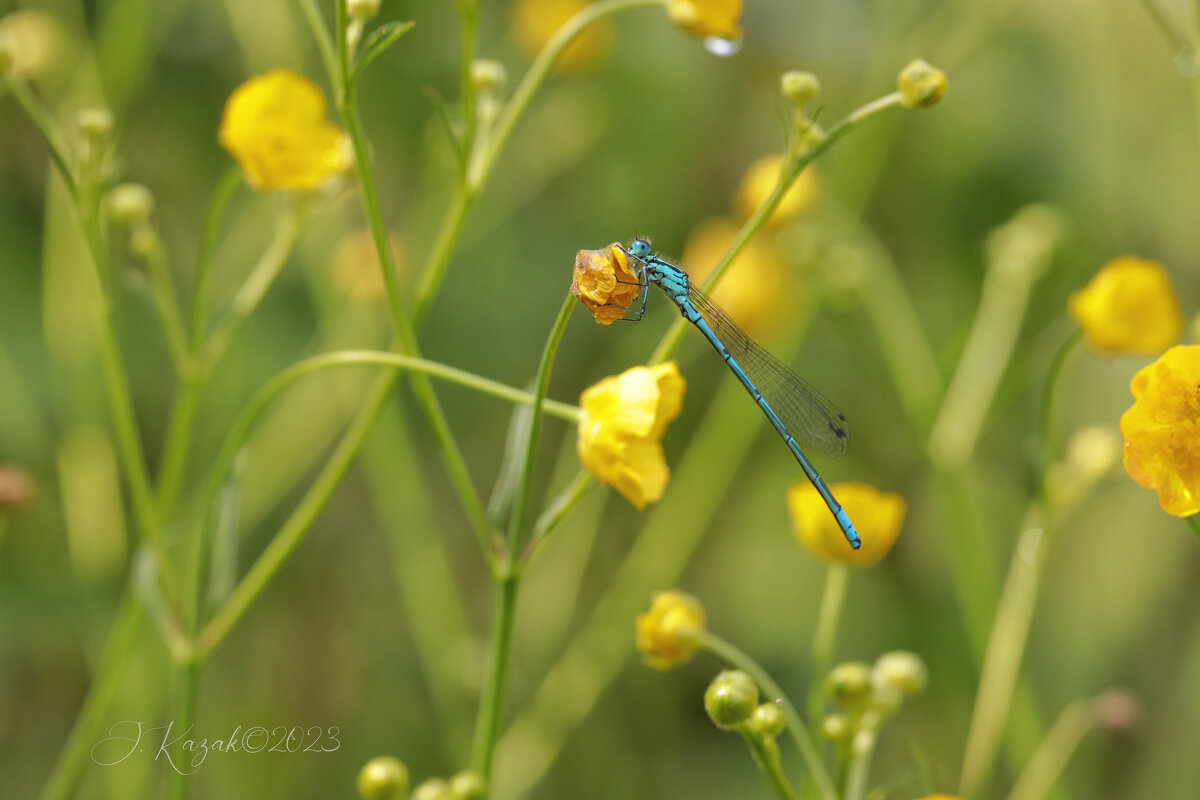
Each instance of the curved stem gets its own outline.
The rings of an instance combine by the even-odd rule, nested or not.
[[[588,470],[580,470],[570,484],[550,502],[534,524],[530,542],[521,558],[526,561],[531,557],[536,548],[548,538],[575,508],[585,495],[596,483]]]
[[[798,800],[798,796],[788,781],[782,769],[779,750],[774,738],[761,738],[743,725],[739,730],[745,740],[756,762],[766,775],[781,800]]]
[[[866,792],[866,788],[871,762],[878,736],[874,730],[862,730],[856,734],[851,746],[851,754],[849,764],[845,800],[862,800]]]
[[[61,142],[57,126],[49,112],[41,102],[22,81],[15,80],[5,72],[0,72],[0,87],[6,88],[12,94],[31,121],[39,131],[47,145],[49,153],[66,185],[73,200],[78,204],[80,194],[79,187],[69,161],[68,154]]]
[[[1092,702],[1080,700],[1069,705],[1063,710],[1030,760],[1006,800],[1042,800],[1049,795],[1071,757],[1084,737],[1095,725],[1095,715]]]
[[[812,673],[808,701],[809,722],[815,737],[825,713],[823,687],[824,679],[830,668],[837,627],[846,592],[849,570],[846,564],[837,562],[828,564],[824,589],[819,608],[812,649]]]
[[[1057,350],[1049,368],[1041,397],[1040,420],[1041,459],[1039,464],[1040,472],[1039,484],[1044,493],[1045,487],[1045,477],[1054,459],[1054,449],[1052,440],[1054,417],[1054,405],[1060,377],[1065,363],[1083,337],[1082,330],[1076,329],[1062,344]]]
[[[702,292],[710,293],[736,258],[772,215],[803,169],[828,149],[837,141],[870,117],[886,109],[899,105],[901,97],[897,91],[859,107],[804,149],[793,148],[772,191],[741,229],[701,285]],[[688,326],[687,320],[681,318],[674,321],[650,358],[651,365],[661,363],[670,358]]]
[[[823,800],[836,800],[836,795],[827,772],[809,735],[795,707],[767,672],[747,655],[730,643],[710,632],[705,632],[703,648],[731,665],[748,673],[765,693],[779,704],[787,722],[788,729]]]
[[[499,736],[507,685],[507,679],[510,663],[519,575],[511,571],[498,577],[494,591],[491,651],[489,666],[489,676],[484,695],[481,699],[472,749],[471,765],[483,778],[486,783],[490,782],[496,743]]]

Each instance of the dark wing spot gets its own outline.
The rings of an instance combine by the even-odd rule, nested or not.
[[[827,425],[837,438],[843,438],[846,436],[846,432],[844,428],[838,427],[836,426],[831,422]],[[844,422],[845,418],[838,414]]]
[[[839,420],[843,421],[841,422],[846,422],[847,420],[845,416],[841,413],[839,411],[838,416]]]

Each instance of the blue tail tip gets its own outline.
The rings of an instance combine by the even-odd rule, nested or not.
[[[850,520],[844,509],[838,509],[835,516],[844,534],[852,549],[857,550],[861,548],[861,539],[853,524]]]

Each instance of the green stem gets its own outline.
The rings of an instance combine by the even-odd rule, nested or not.
[[[199,245],[194,269],[191,320],[191,350],[194,357],[199,357],[208,335],[208,299],[212,259],[224,212],[233,194],[242,183],[242,172],[239,166],[235,165],[228,169],[218,182],[209,204]]]
[[[40,800],[70,800],[92,749],[101,737],[101,730],[126,672],[136,644],[144,610],[136,597],[133,585],[129,584],[126,588],[112,625],[94,678],[70,732],[40,796]]]
[[[825,715],[825,707],[823,685],[831,664],[837,629],[848,583],[849,569],[845,563],[836,562],[828,564],[824,589],[818,613],[812,649],[812,674],[808,700],[809,723],[815,738]]]
[[[540,544],[544,542],[570,514],[595,483],[590,473],[582,469],[564,490],[549,503],[534,525],[531,540],[524,557],[528,559]]]
[[[150,229],[154,241],[145,256],[145,262],[156,306],[162,323],[168,346],[179,376],[186,375],[190,369],[187,335],[180,310],[179,301],[170,272],[166,251],[156,232]]]
[[[494,593],[494,614],[488,677],[477,720],[472,750],[471,765],[484,779],[485,783],[490,783],[496,742],[499,736],[507,688],[507,681],[510,663],[517,594],[520,577],[516,572],[498,576]]]
[[[777,795],[783,800],[798,800],[797,794],[788,781],[782,769],[780,755],[777,744],[773,738],[763,738],[757,735],[747,727],[743,725],[739,730],[746,742],[757,764],[766,775]]]
[[[192,738],[187,732],[194,726],[196,716],[200,675],[200,664],[193,661],[181,665],[177,672],[181,684],[178,688],[179,696],[171,722],[173,723],[172,731],[177,734],[183,734],[175,751],[174,762],[177,768],[171,770],[171,778],[170,797],[174,800],[185,800],[189,792],[191,775],[187,766],[191,755],[184,747],[186,741]]]
[[[772,215],[803,169],[832,146],[837,141],[870,117],[886,109],[899,105],[901,97],[897,91],[864,105],[847,116],[826,133],[803,149],[800,144],[794,145],[774,187],[768,196],[742,227],[702,284],[702,291],[710,293],[736,258]],[[651,365],[661,363],[669,358],[678,345],[688,325],[687,320],[681,318],[674,321],[650,358]]]
[[[746,672],[783,711],[789,731],[823,800],[836,800],[836,795],[829,777],[813,743],[795,707],[767,672],[747,655],[730,643],[710,632],[705,632],[703,648],[733,666]]]
[[[1054,459],[1053,430],[1055,401],[1063,368],[1070,355],[1082,339],[1082,331],[1077,329],[1061,345],[1056,352],[1050,365],[1041,397],[1040,423],[1041,454],[1039,483],[1043,491],[1045,490],[1045,478]]]
[[[73,200],[78,204],[80,197],[80,190],[70,163],[67,152],[61,142],[57,126],[49,112],[40,101],[23,82],[14,79],[5,72],[0,72],[0,86],[11,92],[28,117],[39,131],[47,145],[50,155],[66,185]]]
[[[330,33],[320,13],[313,0],[300,0],[301,7],[320,53],[326,72],[330,79],[336,93],[341,91],[342,81],[338,80],[339,58],[334,46]],[[335,97],[335,103],[340,103],[340,94]]]
[[[872,730],[860,730],[855,736],[851,744],[851,753],[848,770],[845,796],[845,800],[862,800],[866,792],[867,783],[871,763],[878,737],[876,732]]]
[[[532,480],[541,428],[543,406],[547,393],[550,375],[556,353],[577,299],[568,291],[544,347],[535,382],[535,401],[518,485],[514,498],[508,534],[507,558],[511,567],[513,560],[521,559],[525,536],[526,518],[532,490]]]
[[[352,84],[350,64],[350,39],[348,34],[349,22],[347,0],[335,0],[335,23],[334,32],[337,60],[337,72],[329,74],[330,81],[335,88],[336,95],[335,102],[339,107],[348,102],[348,98],[354,91]],[[356,145],[356,158],[362,158],[365,151],[359,151]]]
[[[228,471],[260,417],[278,396],[296,380],[327,368],[354,365],[373,365],[389,367],[388,380],[377,385],[372,395],[372,402],[354,422],[307,494],[242,580],[214,615],[197,640],[197,658],[204,659],[225,637],[281,567],[337,486],[374,421],[376,400],[382,406],[400,369],[419,372],[444,379],[513,402],[531,405],[538,401],[536,396],[456,369],[415,357],[376,351],[345,351],[316,356],[295,364],[276,375],[249,402],[227,436],[212,472],[205,509],[206,519],[201,533],[206,539],[212,522],[207,517],[212,511]],[[542,403],[545,412],[577,422],[578,410],[568,405],[547,400]]]
[[[1076,701],[1064,709],[1027,765],[1006,800],[1042,800],[1051,792],[1071,757],[1084,737],[1095,726],[1095,715],[1092,702]]]
[[[1197,536],[1200,537],[1200,519],[1195,514],[1184,518],[1188,525]]]
[[[464,155],[472,153],[476,132],[476,92],[472,73],[475,45],[475,33],[477,25],[479,0],[456,0],[455,4],[459,20],[460,42],[460,111],[463,127],[460,145]]]

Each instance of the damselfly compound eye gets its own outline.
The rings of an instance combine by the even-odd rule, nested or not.
[[[631,245],[630,252],[635,257],[641,258],[649,255],[651,251],[650,243],[646,240],[642,239],[635,239]]]

